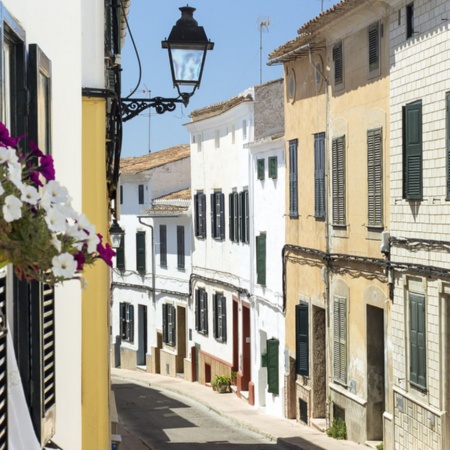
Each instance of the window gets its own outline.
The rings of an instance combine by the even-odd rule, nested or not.
[[[406,35],[407,39],[411,38],[414,34],[414,3],[411,3],[406,6]]]
[[[216,239],[220,240],[224,240],[225,236],[224,198],[224,194],[219,191],[211,194],[211,236]]]
[[[124,186],[120,185],[120,203],[122,206],[123,202],[123,187]]]
[[[195,326],[197,331],[202,334],[208,335],[208,304],[207,293],[202,289],[197,289],[195,299]]]
[[[409,299],[410,325],[409,324],[410,352],[410,382],[420,387],[425,388],[426,386],[426,343],[425,320],[425,299],[424,295],[408,292]]]
[[[297,164],[297,154],[298,140],[297,139],[289,141],[289,215],[292,217],[298,217],[298,199]]]
[[[177,226],[177,265],[178,269],[184,269],[185,267],[185,231],[184,226]]]
[[[159,226],[160,242],[160,266],[166,268],[167,266],[167,226],[162,224]]]
[[[195,236],[201,238],[206,238],[206,195],[201,192],[195,194],[194,199],[194,212],[195,216],[194,218],[195,232]]]
[[[139,186],[138,184],[138,203],[140,204],[144,204],[144,185],[140,184]]]
[[[382,128],[370,130],[367,133],[368,163],[368,225],[372,227],[382,227],[383,223],[383,201],[382,168]]]
[[[213,295],[213,318],[214,338],[222,342],[226,342],[227,337],[226,322],[226,298],[221,294],[217,293]]]
[[[272,156],[268,158],[268,167],[269,175],[268,173],[269,178],[276,179],[277,177],[277,171],[278,167],[277,156]]]
[[[450,200],[450,93],[446,93],[446,144],[447,157],[446,178],[447,178],[446,183],[446,196],[447,200]]]
[[[266,285],[266,233],[262,233],[256,237],[256,263],[257,279],[257,283],[264,286]]]
[[[165,303],[167,304],[162,304],[163,308],[162,312],[163,314],[163,342],[171,346],[176,346],[176,310],[174,305]]]
[[[277,395],[279,394],[279,372],[278,368],[279,352],[279,341],[276,339],[268,339],[267,342],[267,364],[268,386],[268,392]]]
[[[380,26],[379,21],[369,26],[368,31],[368,44],[369,52],[368,50],[369,68],[369,72],[375,72],[379,73],[380,63]]]
[[[345,202],[345,135],[337,138],[333,139],[332,146],[332,197],[333,219],[333,225],[337,225],[344,226],[346,223],[346,218],[345,211],[346,207]]]
[[[423,195],[422,178],[422,102],[418,101],[409,104],[403,107],[403,198],[410,200],[422,200]]]
[[[333,312],[334,316],[333,329],[333,354],[334,380],[344,384],[347,384],[347,299],[343,297],[335,296],[333,300],[334,302]]]
[[[339,84],[343,83],[343,59],[342,42],[338,42],[340,43],[334,45],[333,50],[334,73],[334,79],[335,85],[339,85]]]
[[[265,160],[263,159],[257,159],[257,178],[260,180],[264,180],[265,176]]]
[[[133,343],[134,339],[134,306],[129,303],[120,303],[120,316],[121,332],[121,336],[122,340]]]
[[[139,230],[136,234],[136,270],[141,273],[145,273],[146,269],[146,257],[145,232]]]
[[[319,133],[314,135],[314,163],[315,167],[314,178],[315,188],[314,186],[315,212],[315,219],[325,219],[325,133]]]
[[[239,242],[239,194],[235,191],[229,194],[229,237],[232,242]]]
[[[309,376],[309,305],[306,303],[301,303],[296,305],[296,373],[300,375]]]
[[[245,190],[239,193],[239,236],[240,241],[244,243],[249,243],[249,199],[248,190]]]
[[[122,271],[126,270],[125,269],[125,235],[123,235],[121,240],[120,245],[116,250],[116,268]]]

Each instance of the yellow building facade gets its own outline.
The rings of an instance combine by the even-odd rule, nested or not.
[[[391,370],[386,350],[388,343],[389,290],[385,269],[386,260],[380,249],[389,220],[389,23],[385,2],[375,1],[362,6],[353,0],[340,3],[298,29],[299,36],[269,54],[270,64],[284,64],[286,92],[285,108],[287,180],[286,243],[283,253],[284,289],[286,317],[286,345],[291,367],[285,378],[286,398],[286,415],[320,429],[330,428],[337,419],[345,421],[347,438],[359,442],[384,440],[384,417],[389,401],[387,381]]]

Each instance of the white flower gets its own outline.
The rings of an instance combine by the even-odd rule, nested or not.
[[[50,230],[56,232],[66,232],[66,221],[65,216],[55,207],[53,207],[49,209],[48,208],[45,220]]]
[[[18,158],[15,150],[11,148],[5,148],[1,147],[0,150],[0,164],[6,164],[4,163],[15,165],[18,163]]]
[[[12,195],[8,195],[5,199],[5,202],[2,209],[5,222],[11,222],[14,220],[20,219],[22,216],[22,210],[21,212],[22,202],[18,198]]]
[[[77,263],[74,258],[70,253],[63,253],[52,258],[52,271],[56,277],[62,277],[68,279],[73,277],[75,273],[77,267]]]
[[[67,202],[70,204],[70,198],[68,194],[68,191],[66,187],[60,185],[58,181],[52,180],[45,185],[44,189],[44,193],[43,197],[49,196],[51,203],[56,203],[63,204]]]
[[[83,242],[87,239],[87,235],[85,231],[78,229],[77,225],[70,225],[72,226],[67,226],[66,230],[66,234],[70,237],[71,237],[76,241],[83,241]]]
[[[97,250],[97,246],[100,242],[100,239],[95,232],[95,226],[93,226],[94,230],[88,234],[86,241],[86,243],[88,247],[88,251],[89,253],[93,253]]]
[[[21,200],[28,203],[32,205],[36,205],[40,198],[40,195],[38,191],[34,186],[30,185],[25,185],[21,191],[22,195],[21,196]]]
[[[8,178],[15,186],[21,190],[23,189],[24,185],[22,181],[22,171],[20,166],[14,166],[10,165],[9,168],[9,173]]]
[[[58,252],[61,252],[61,241],[60,241],[55,233],[52,234],[51,244],[55,247]]]

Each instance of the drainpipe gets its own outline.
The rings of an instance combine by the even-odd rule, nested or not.
[[[154,303],[156,297],[155,292],[155,278],[156,280],[155,269],[156,265],[155,262],[155,258],[154,237],[154,230],[153,225],[148,224],[142,221],[143,218],[150,218],[150,216],[138,216],[139,222],[141,224],[150,228],[152,233],[151,243],[152,259],[152,299]]]

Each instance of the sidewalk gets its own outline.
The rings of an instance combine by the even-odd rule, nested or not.
[[[171,391],[199,402],[213,411],[242,427],[258,433],[290,449],[301,450],[365,450],[369,447],[348,441],[341,441],[330,438],[325,434],[292,420],[281,418],[267,414],[262,410],[251,406],[245,401],[239,398],[234,394],[218,394],[209,387],[175,378],[139,371],[135,371],[111,368],[112,379],[121,379],[158,389]],[[148,450],[148,447],[141,443],[134,437],[130,435],[121,426],[122,440],[121,450]]]

